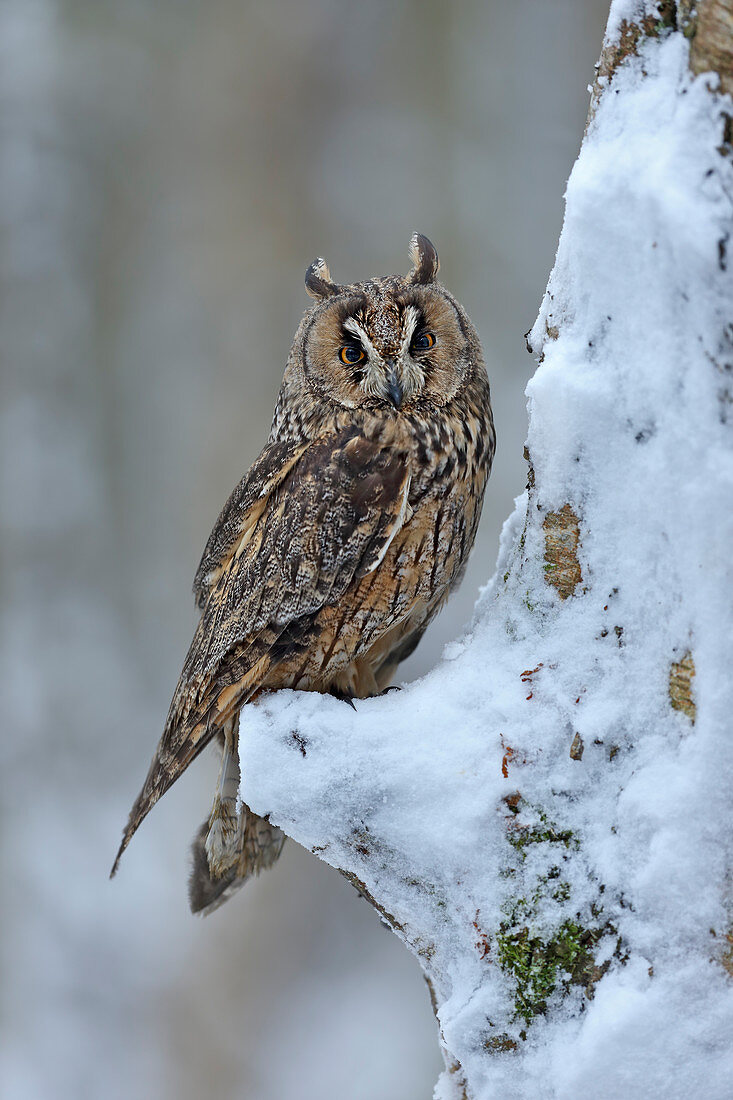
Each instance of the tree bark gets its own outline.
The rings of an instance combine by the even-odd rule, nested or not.
[[[730,1095],[729,1035],[733,1021],[731,899],[730,637],[733,528],[733,290],[728,252],[733,222],[730,101],[722,93],[733,90],[733,0],[653,3],[613,3],[592,96],[584,144],[568,185],[565,223],[553,274],[528,344],[540,360],[529,395],[529,488],[505,526],[496,574],[479,602],[473,628],[432,675],[395,696],[364,702],[354,715],[333,701],[284,692],[262,700],[242,730],[243,799],[348,876],[419,959],[430,986],[446,1059],[436,1098],[692,1096],[703,1086],[708,1099]]]

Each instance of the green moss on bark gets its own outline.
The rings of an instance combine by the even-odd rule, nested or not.
[[[608,967],[608,961],[601,966],[596,965],[596,947],[601,938],[615,931],[603,917],[601,907],[593,907],[586,917],[572,910],[572,887],[563,876],[563,865],[571,853],[580,849],[580,843],[574,832],[554,822],[542,807],[528,805],[518,794],[506,803],[512,815],[507,822],[507,840],[515,856],[504,870],[505,877],[513,880],[517,888],[504,907],[505,917],[492,939],[488,952],[514,984],[514,1020],[529,1025],[536,1016],[545,1013],[549,997],[559,989],[566,995],[573,985],[582,987],[590,999],[596,983]],[[539,870],[533,854],[541,851],[544,870]]]

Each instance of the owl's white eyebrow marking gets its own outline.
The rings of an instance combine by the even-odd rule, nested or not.
[[[344,323],[343,327],[357,337],[361,341],[365,351],[376,358],[378,358],[378,354],[375,348],[363,327],[353,318],[348,318]]]
[[[420,317],[420,311],[414,306],[410,306],[405,310],[404,317],[405,319],[404,324],[403,335],[400,348],[400,357],[402,358],[406,356],[417,324]]]

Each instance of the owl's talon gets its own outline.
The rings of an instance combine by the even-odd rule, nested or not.
[[[390,685],[379,692],[379,697],[384,696],[391,692],[399,692],[403,689],[401,685]]]
[[[338,700],[348,704],[352,709],[356,711],[355,703],[353,697],[349,694],[345,692],[341,692],[335,689],[331,689],[330,694]]]

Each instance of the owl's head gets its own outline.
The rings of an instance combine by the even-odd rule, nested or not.
[[[464,310],[437,281],[439,262],[435,247],[425,236],[414,234],[410,243],[411,270],[407,276],[389,276],[344,286],[333,282],[324,259],[317,259],[308,269],[304,284],[317,303],[306,315],[296,336],[292,355],[304,384],[321,399],[340,408],[383,409],[394,414],[427,404],[444,406],[462,387],[481,358],[479,340]]]

